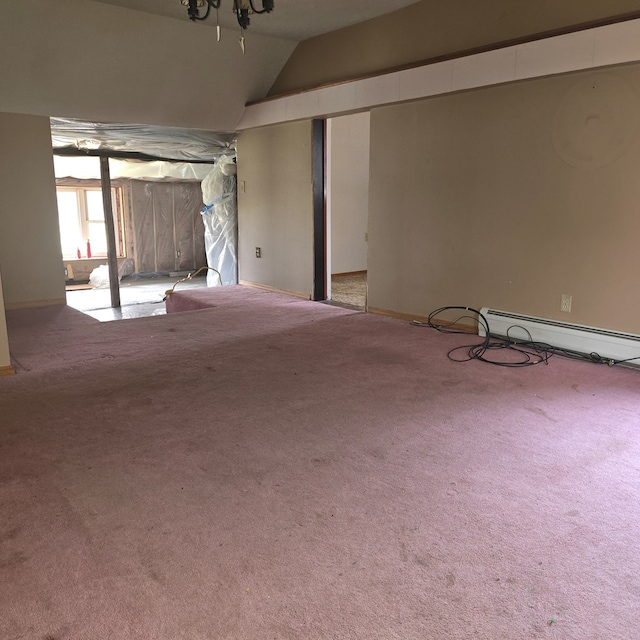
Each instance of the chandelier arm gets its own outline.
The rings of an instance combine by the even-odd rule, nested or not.
[[[194,11],[190,8],[188,12],[189,14],[189,18],[193,21],[202,21],[207,19],[210,14],[212,8],[218,10],[221,4],[221,0],[206,0],[207,6],[205,14],[201,16],[199,15],[199,11],[196,10]]]
[[[274,0],[262,0],[262,9],[257,9],[254,4],[254,0],[248,0],[248,8],[245,1],[241,0],[233,0],[233,6],[238,23],[242,30],[247,29],[250,23],[250,13],[258,14],[269,13],[273,10],[274,4]],[[212,9],[216,9],[216,11],[220,8],[222,0],[206,0],[206,10],[204,15],[200,15],[199,5],[201,8],[204,4],[203,0],[182,0],[182,4],[186,6],[189,19],[193,21],[203,21],[208,18]]]
[[[249,12],[247,8],[243,8],[239,0],[234,0],[234,8],[236,15],[238,23],[242,30],[246,30],[250,23]]]
[[[190,18],[192,21],[199,20],[199,21],[206,20],[209,16],[212,5],[212,3],[208,0],[207,1],[207,8],[205,13],[203,16],[197,15],[190,14]]]
[[[262,10],[257,10],[254,5],[253,0],[249,0],[250,7],[254,14],[261,14],[266,12],[267,11],[263,8]]]
[[[263,6],[262,10],[258,10],[254,5],[253,0],[249,0],[249,2],[251,9],[255,14],[259,14],[268,13],[272,11],[273,7],[273,0],[269,1],[269,0],[262,2]]]

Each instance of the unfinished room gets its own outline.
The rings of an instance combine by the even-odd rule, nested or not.
[[[357,0],[33,0],[0,8],[0,639],[5,640],[326,640],[524,640],[636,640],[640,633],[640,301],[636,295],[640,259],[640,6],[631,0]]]

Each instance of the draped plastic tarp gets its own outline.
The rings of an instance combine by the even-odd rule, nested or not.
[[[109,162],[111,177],[166,180],[202,180],[204,208],[202,213],[205,230],[205,247],[208,265],[220,272],[223,284],[237,284],[237,213],[235,163],[235,134],[216,133],[208,131],[139,125],[93,123],[61,118],[50,118],[57,178],[98,178],[93,168],[86,169],[73,168],[60,156],[55,156],[56,150],[86,151],[88,156],[92,151],[107,155],[111,152],[126,152],[151,156],[159,161],[141,161],[128,158],[124,161],[111,158]],[[220,284],[217,274],[210,272],[206,283],[212,287]],[[195,165],[190,163],[215,163],[212,170],[210,164]],[[171,160],[180,162],[166,162],[161,159]]]
[[[167,179],[180,180],[191,180],[202,181],[211,171],[214,164],[197,164],[182,162],[128,160],[109,158],[110,175],[112,179],[124,178],[150,180],[163,180]],[[100,179],[100,170],[99,159],[95,157],[78,157],[54,156],[55,178]]]
[[[219,159],[211,173],[202,182],[203,201],[206,207],[201,211],[205,228],[205,246],[208,266],[220,272],[223,285],[237,284],[238,280],[237,257],[237,233],[238,223],[236,185],[236,167],[233,157],[226,156]],[[216,286],[220,284],[218,276],[210,270],[207,277],[207,286]]]
[[[220,157],[228,154],[235,149],[235,134],[219,133],[203,130],[187,129],[135,124],[114,124],[86,122],[71,119],[51,118],[50,122],[54,152],[58,149],[74,149],[88,151],[112,151],[138,153],[173,160],[214,162]]]

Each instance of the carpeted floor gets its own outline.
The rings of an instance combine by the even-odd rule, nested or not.
[[[640,372],[557,359],[545,365],[520,370],[449,362],[445,352],[471,338],[441,334],[400,321],[240,287],[224,287],[215,308],[102,324],[68,307],[8,312],[10,343],[18,375],[0,379],[0,638],[7,640],[183,639],[188,640],[401,639],[520,640],[532,638],[636,640],[640,605]]]

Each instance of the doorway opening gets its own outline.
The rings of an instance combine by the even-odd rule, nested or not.
[[[67,304],[102,321],[165,314],[164,293],[180,280],[208,262],[205,253],[205,232],[201,212],[203,205],[201,182],[211,171],[213,165],[203,164],[189,166],[178,163],[149,163],[111,160],[111,200],[116,246],[117,271],[120,305],[112,305],[105,221],[99,162],[97,157],[54,157],[63,270],[65,274]],[[208,284],[205,277],[195,278],[184,286],[190,288]]]
[[[327,248],[326,252],[327,296],[330,303],[354,309],[367,310],[368,222],[369,164],[370,118],[368,112],[327,119],[326,128],[326,190]]]
[[[237,216],[231,221],[220,212],[219,196],[224,202],[232,196],[225,191],[230,180],[216,180],[214,167],[221,168],[225,176],[232,175],[235,186],[235,172],[224,171],[232,159],[235,167],[235,133],[221,134],[208,131],[148,125],[108,124],[61,118],[50,118],[60,217],[61,258],[67,286],[67,303],[85,312],[96,311],[105,320],[154,315],[167,290],[185,277],[208,265],[210,259],[232,271],[230,264],[237,259],[235,248],[237,240],[231,231],[237,230]],[[213,285],[207,275],[180,284],[182,288]],[[236,284],[238,273],[227,276],[220,284]],[[216,225],[223,216],[227,225],[223,231]],[[142,306],[157,305],[145,312]],[[202,190],[206,181],[208,196]]]

